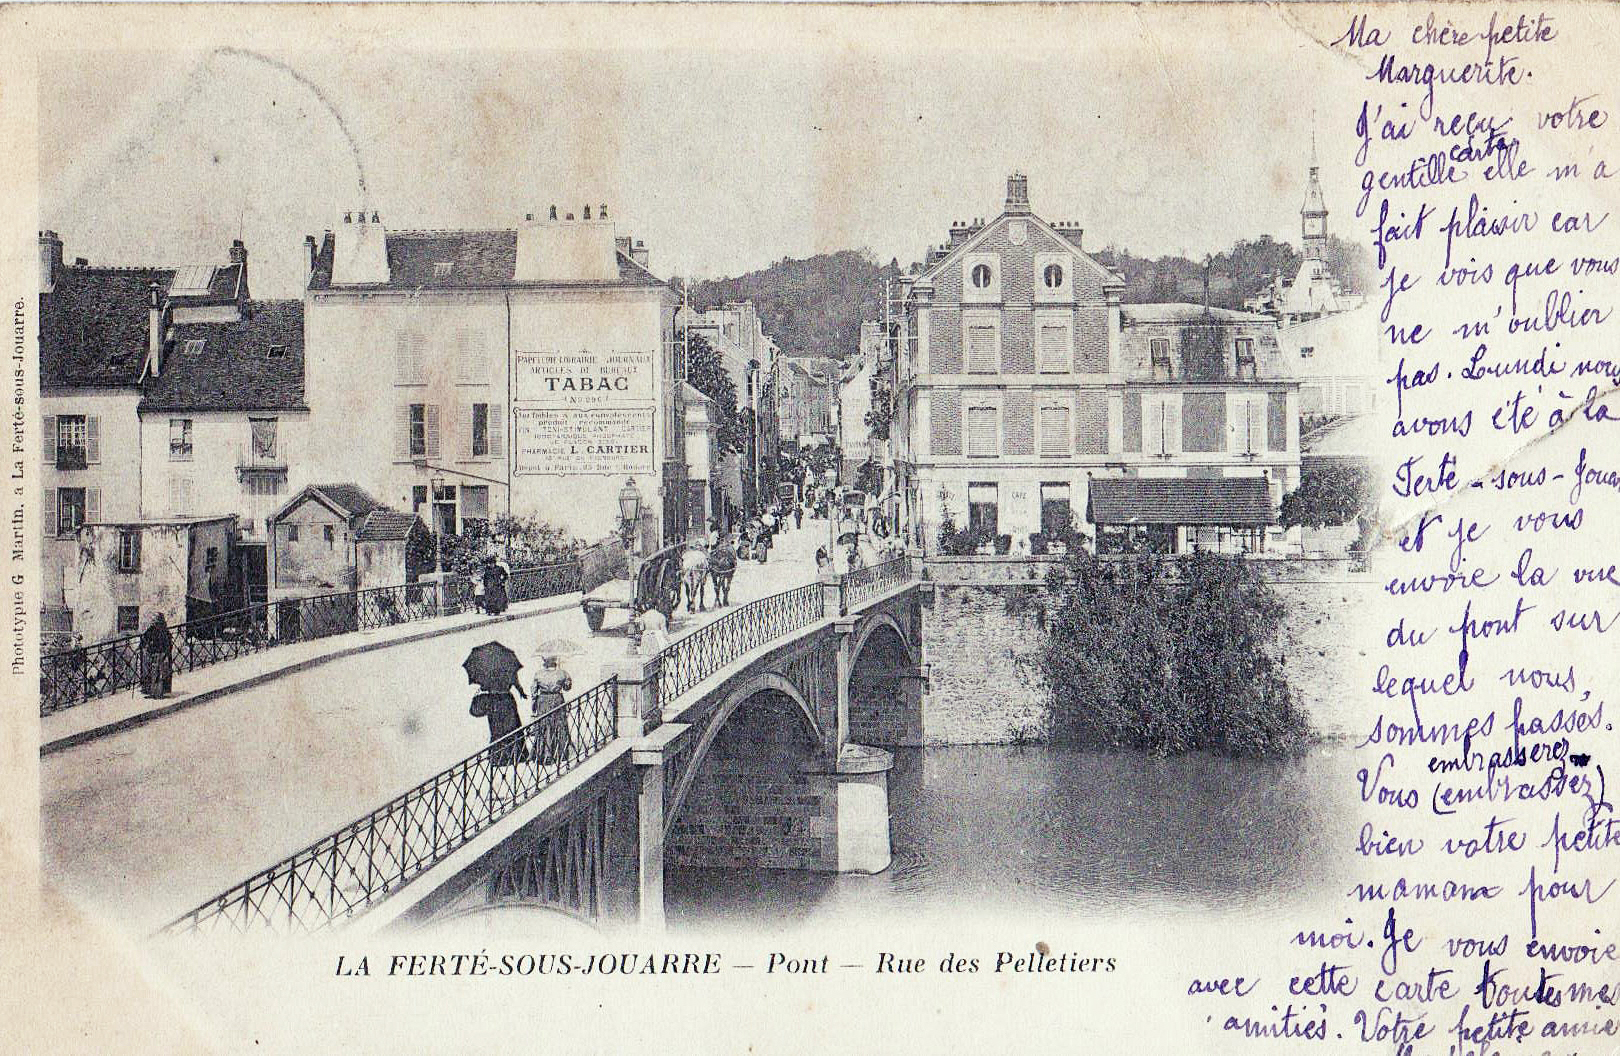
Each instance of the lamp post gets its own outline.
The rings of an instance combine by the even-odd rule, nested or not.
[[[439,514],[439,500],[443,492],[444,480],[443,476],[433,476],[430,480],[430,510],[434,525],[435,551],[435,572],[436,578],[442,579],[443,568],[442,561],[442,543],[443,527],[442,520]]]
[[[620,528],[622,544],[626,552],[627,562],[627,571],[633,583],[636,570],[634,566],[639,549],[639,542],[636,538],[643,498],[633,477],[629,477],[619,492],[618,499],[621,519]]]

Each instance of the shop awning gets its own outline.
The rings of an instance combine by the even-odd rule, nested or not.
[[[1100,525],[1204,525],[1238,527],[1259,527],[1275,521],[1267,479],[1258,477],[1194,479],[1174,478],[1136,478],[1094,479],[1090,482],[1087,516],[1090,522]]]

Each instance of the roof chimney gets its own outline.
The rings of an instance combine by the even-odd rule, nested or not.
[[[1007,179],[1007,194],[1004,208],[1004,212],[1010,215],[1028,215],[1031,211],[1029,202],[1027,177],[1023,174],[1015,171]]]
[[[314,270],[318,251],[316,239],[313,235],[306,235],[304,240],[305,248],[306,282]]]
[[[162,303],[159,283],[155,280],[148,284],[148,350],[143,374],[154,378],[160,376],[163,344]]]
[[[63,266],[63,244],[56,232],[49,230],[39,231],[40,281],[40,293],[51,293]]]
[[[334,248],[331,283],[335,285],[346,284],[386,284],[390,279],[386,247],[386,232],[376,213],[361,210],[356,213],[345,212],[345,223],[334,232]]]
[[[232,242],[229,252],[229,259],[232,264],[240,267],[237,283],[237,298],[239,305],[244,305],[250,300],[248,281],[248,253],[242,240],[237,239]]]

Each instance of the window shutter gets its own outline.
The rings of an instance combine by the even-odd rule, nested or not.
[[[57,491],[52,488],[45,488],[43,494],[43,499],[41,511],[41,517],[43,532],[48,537],[57,535],[58,531]]]
[[[1047,324],[1040,327],[1039,369],[1044,372],[1056,372],[1066,370],[1069,359],[1067,336],[1067,326]]]
[[[487,430],[489,455],[493,458],[504,459],[504,409],[502,405],[490,404],[488,410],[488,421]]]
[[[424,409],[425,431],[426,440],[425,447],[426,458],[439,459],[439,406],[435,404],[427,404]]]
[[[1287,428],[1286,393],[1280,392],[1268,393],[1268,450],[1275,452],[1287,451]]]
[[[1122,449],[1127,452],[1143,452],[1144,431],[1143,424],[1143,401],[1141,392],[1127,392],[1124,401]]]
[[[43,460],[45,464],[54,464],[56,460],[56,446],[57,442],[56,427],[56,419],[54,415],[46,415],[43,419],[42,445],[43,451]]]
[[[86,463],[91,464],[98,464],[100,460],[99,416],[91,415],[86,417]]]
[[[1182,449],[1181,415],[1178,406],[1166,401],[1164,405],[1165,417],[1165,449],[1167,453],[1179,453]],[[1176,409],[1172,410],[1173,405]]]
[[[1069,409],[1061,405],[1052,404],[1043,406],[1040,415],[1040,455],[1045,456],[1062,456],[1068,454],[1069,444]]]
[[[977,407],[969,409],[968,420],[968,454],[975,456],[992,456],[998,454],[1000,446],[999,441],[996,409],[992,407]]]
[[[452,406],[456,419],[451,428],[452,437],[460,439],[460,457],[471,459],[474,454],[473,440],[474,436],[474,414],[472,405],[458,400]]]
[[[973,325],[968,328],[968,372],[993,373],[998,370],[996,351],[996,331],[994,326]]]
[[[409,404],[401,404],[396,407],[396,447],[397,457],[408,460],[411,456],[410,441],[411,410]]]
[[[85,518],[87,523],[99,522],[101,518],[101,498],[100,489],[96,487],[86,488],[86,511]]]

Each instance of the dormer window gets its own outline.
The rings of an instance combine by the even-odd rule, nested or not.
[[[1170,380],[1173,375],[1171,359],[1171,343],[1169,338],[1151,338],[1150,343],[1151,366],[1155,380]]]
[[[269,346],[267,353],[267,358],[272,359],[277,359],[284,358],[285,354],[286,346],[281,344],[273,344]]]
[[[974,265],[970,272],[970,280],[975,289],[989,289],[992,279],[992,272],[990,266],[982,263]]]
[[[454,266],[453,262],[436,262],[434,266],[434,278],[439,279],[448,278],[451,274]]]
[[[1314,354],[1314,346],[1302,346],[1300,350],[1301,358],[1312,358]]]
[[[1237,373],[1239,377],[1256,378],[1256,365],[1252,338],[1236,338],[1235,343],[1235,353]]]
[[[202,353],[205,347],[206,340],[201,338],[191,338],[184,341],[182,348],[183,353],[190,355],[197,355]]]
[[[1064,279],[1063,267],[1057,264],[1049,264],[1043,270],[1043,282],[1047,289],[1057,289],[1062,287]]]

